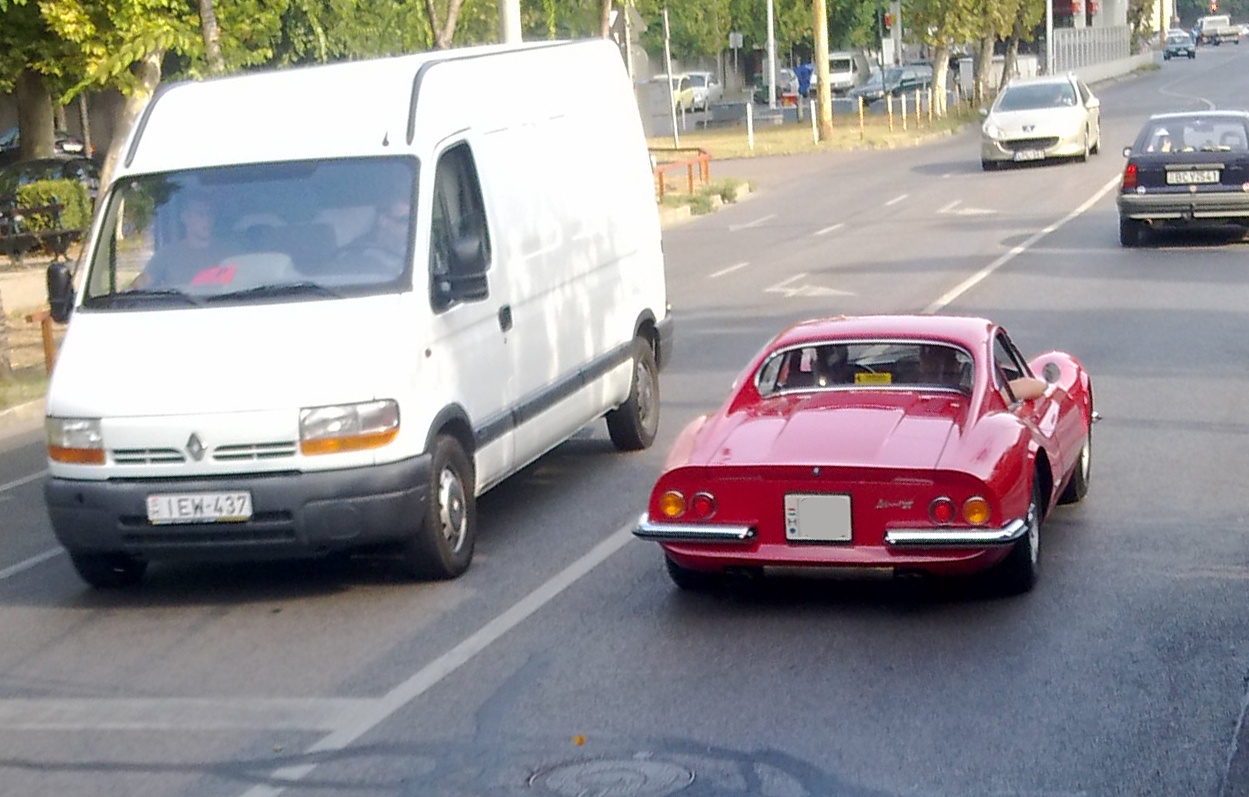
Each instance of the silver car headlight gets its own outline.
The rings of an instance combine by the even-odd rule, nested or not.
[[[300,452],[305,455],[315,455],[353,451],[376,448],[389,444],[399,432],[399,407],[395,400],[382,400],[363,403],[307,408],[300,410]]]
[[[982,130],[985,136],[995,141],[1003,137],[1004,131],[992,122],[987,122],[982,126]]]

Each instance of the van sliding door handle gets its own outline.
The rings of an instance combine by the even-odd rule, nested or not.
[[[508,332],[512,327],[513,323],[510,305],[503,305],[498,312],[498,320],[501,331]]]

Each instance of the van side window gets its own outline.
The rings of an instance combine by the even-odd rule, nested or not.
[[[436,168],[432,210],[430,268],[431,302],[438,311],[460,300],[486,298],[484,276],[491,259],[490,241],[480,186],[471,150],[466,143],[460,143],[440,155]],[[464,290],[471,281],[473,290]]]

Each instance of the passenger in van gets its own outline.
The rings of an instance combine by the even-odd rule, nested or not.
[[[365,232],[342,247],[334,260],[341,273],[361,273],[374,275],[397,276],[402,273],[411,233],[411,216],[412,208],[410,195],[400,191],[391,194],[378,204],[372,226]]]
[[[210,269],[237,252],[236,248],[228,241],[218,236],[215,229],[216,210],[208,194],[196,192],[182,196],[179,217],[184,235],[181,239],[160,246],[130,286],[130,290],[184,286],[191,285]],[[213,279],[219,283],[223,279]]]

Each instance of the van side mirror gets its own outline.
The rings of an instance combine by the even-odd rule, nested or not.
[[[68,321],[72,311],[75,295],[72,273],[66,262],[57,262],[50,265],[47,270],[46,283],[50,306],[50,314],[57,323],[64,323]]]

